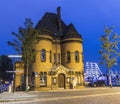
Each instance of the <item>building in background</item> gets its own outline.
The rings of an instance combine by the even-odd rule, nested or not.
[[[99,80],[103,80],[102,77],[103,79],[103,75],[98,65],[96,64],[98,63],[92,62],[86,62],[85,67],[85,81],[94,81],[92,82]]]
[[[100,82],[100,81],[103,82],[101,81],[105,82],[105,85],[109,85],[108,80],[108,73],[103,74],[100,69],[98,65],[96,64],[98,63],[92,62],[86,62],[85,66],[85,70],[84,77],[86,86],[87,85],[90,83],[96,83],[97,81]],[[116,70],[112,71],[114,70],[112,68],[111,70],[110,74],[111,72],[112,84],[114,86],[120,86],[120,72]]]
[[[84,80],[84,69],[83,54],[83,50],[82,43],[83,41],[81,36],[77,31],[72,23],[68,25],[65,24],[61,18],[61,14],[60,7],[57,8],[57,13],[49,13],[47,12],[37,24],[35,28],[39,31],[38,40],[40,41],[34,47],[35,51],[37,52],[35,60],[31,67],[31,69],[29,69],[29,85],[32,91],[33,90],[37,90],[64,89],[68,89],[73,87],[76,88],[81,88],[79,87],[83,86]],[[18,86],[22,86],[22,82],[18,82],[23,80],[23,75],[24,73],[19,72],[22,74],[17,73],[19,74],[16,73],[15,84]],[[16,62],[16,70],[20,70],[18,66]]]

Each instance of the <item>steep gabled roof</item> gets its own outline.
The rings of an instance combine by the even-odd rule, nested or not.
[[[54,13],[47,13],[49,12],[45,13],[45,14],[42,18],[38,23],[35,28],[38,29],[43,30],[47,30],[51,32],[52,34],[56,34],[54,33],[58,34],[59,33],[58,20],[57,15]],[[61,20],[61,26],[62,34],[65,32],[66,28],[67,27],[65,23]]]

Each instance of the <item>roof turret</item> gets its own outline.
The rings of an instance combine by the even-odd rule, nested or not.
[[[65,34],[79,34],[72,23],[68,25],[67,30]]]
[[[62,39],[71,38],[81,38],[81,36],[77,31],[72,23],[70,24],[69,24],[65,33],[66,34],[62,36]]]

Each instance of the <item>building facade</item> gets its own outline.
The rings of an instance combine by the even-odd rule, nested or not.
[[[73,24],[66,25],[61,18],[60,7],[57,8],[57,13],[46,13],[38,23],[35,28],[39,31],[38,35],[38,39],[39,41],[34,47],[34,48],[37,53],[36,52],[36,57],[34,62],[29,70],[29,85],[32,91],[33,90],[41,90],[60,89],[68,89],[72,86],[75,88],[82,86],[83,86],[84,80],[84,71],[83,52],[82,42],[83,42],[81,35],[78,33]]]

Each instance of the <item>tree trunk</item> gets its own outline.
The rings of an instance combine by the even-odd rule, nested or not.
[[[26,91],[28,91],[28,65],[25,66],[27,66],[26,69]]]
[[[26,65],[25,69],[26,71],[26,75],[25,75],[26,77],[25,82],[26,80],[25,84],[26,82],[25,90],[28,91],[28,59],[26,54]]]
[[[112,80],[110,70],[109,68],[108,73],[108,74],[109,86],[112,87]]]

